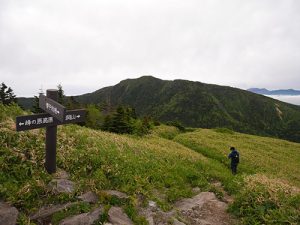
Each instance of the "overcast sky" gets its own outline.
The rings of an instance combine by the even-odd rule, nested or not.
[[[245,89],[252,87],[263,87],[271,89],[288,88],[300,89],[300,0],[252,0],[246,1],[234,0],[88,0],[0,0],[0,80],[11,86],[18,96],[35,96],[41,87],[45,89],[54,88],[61,83],[67,95],[76,95],[97,90],[103,87],[116,84],[124,79],[150,75],[163,79],[184,79],[237,87]]]

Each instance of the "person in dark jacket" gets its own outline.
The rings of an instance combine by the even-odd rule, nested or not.
[[[239,163],[239,152],[234,148],[236,147],[232,147],[230,148],[231,152],[228,156],[229,159],[231,159],[231,167],[232,173],[234,176],[237,172],[237,167]]]

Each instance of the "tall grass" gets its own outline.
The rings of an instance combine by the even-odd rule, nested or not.
[[[240,153],[240,163],[239,168],[240,172],[249,174],[256,173],[264,173],[287,181],[294,185],[300,186],[300,168],[299,164],[300,158],[300,144],[277,139],[237,133],[229,134],[231,133],[222,133],[207,129],[198,129],[196,132],[180,134],[173,140],[199,152],[208,157],[216,160],[222,164],[228,164],[227,156],[230,151],[230,146],[235,146]]]

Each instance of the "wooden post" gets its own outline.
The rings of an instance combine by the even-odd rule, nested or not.
[[[55,126],[50,126],[46,127],[46,148],[45,167],[46,171],[50,174],[55,173],[56,171],[56,153],[57,133],[57,125],[53,125]],[[46,95],[47,97],[56,101],[58,100],[58,90],[54,89],[48,89]]]
[[[35,115],[16,116],[16,131],[22,131],[41,128],[46,127],[45,153],[45,162],[44,166],[47,172],[51,174],[56,172],[56,156],[57,134],[57,125],[61,125],[65,124],[74,123],[85,122],[86,110],[82,109],[72,110],[68,110],[62,105],[57,102],[58,98],[58,90],[53,89],[49,89],[46,94],[47,96],[40,95],[39,102],[39,106],[47,113],[33,114]]]

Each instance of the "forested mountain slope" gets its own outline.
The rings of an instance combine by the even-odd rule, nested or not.
[[[165,81],[149,76],[145,76],[137,79],[127,79],[114,86],[103,88],[94,92],[76,97],[76,100],[86,104],[91,103],[105,105],[116,106],[122,104],[134,107],[139,116],[151,116],[161,121],[180,121],[183,125],[193,127],[211,128],[216,127],[226,127],[237,131],[261,135],[273,136],[300,142],[300,107],[236,88],[207,84],[183,80]]]

